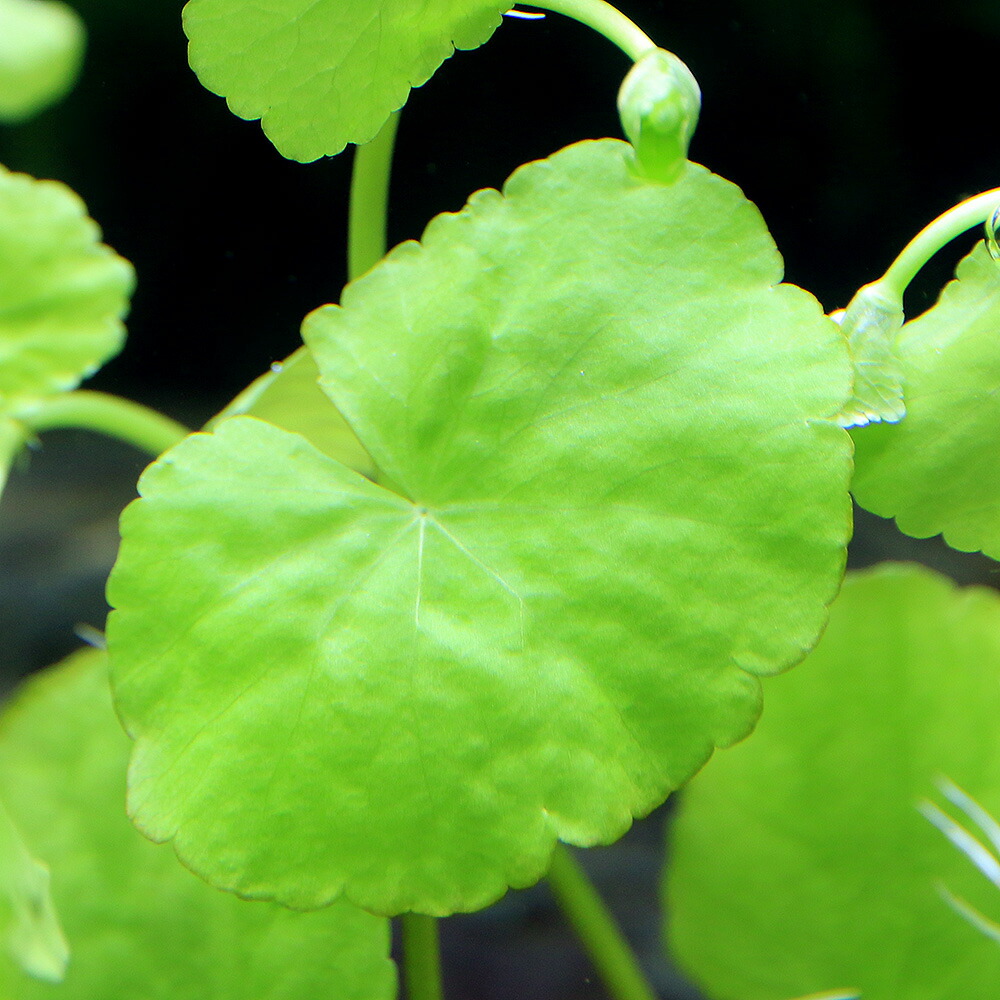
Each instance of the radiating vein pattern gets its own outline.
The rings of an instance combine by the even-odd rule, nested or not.
[[[152,838],[173,840],[185,863],[223,887],[308,908],[343,895],[379,913],[473,910],[542,876],[556,838],[582,845],[612,841],[697,769],[713,751],[746,735],[760,710],[759,676],[792,666],[815,641],[839,582],[849,528],[850,438],[833,420],[850,392],[850,364],[841,336],[810,295],[781,283],[781,262],[757,212],[734,186],[694,165],[672,187],[639,182],[629,171],[623,142],[581,143],[516,173],[503,190],[476,193],[462,212],[433,220],[420,243],[406,243],[304,324],[327,393],[380,471],[377,486],[291,433],[254,418],[235,417],[181,444],[148,470],[123,521],[123,548],[108,591],[115,609],[108,630],[119,709],[137,741],[131,772],[131,812]]]

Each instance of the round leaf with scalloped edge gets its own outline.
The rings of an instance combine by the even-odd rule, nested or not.
[[[134,281],[132,267],[100,241],[100,230],[77,195],[60,182],[38,180],[0,168],[0,416],[16,417],[19,410],[38,398],[73,388],[121,349],[124,338],[123,322]]]
[[[907,415],[899,424],[871,426],[852,430],[856,445],[856,473],[852,488],[860,505],[882,517],[894,517],[902,531],[919,538],[942,533],[950,546],[965,551],[981,551],[1000,559],[1000,350],[1000,268],[981,244],[959,264],[955,279],[946,286],[937,305],[903,327],[897,345],[903,371]]]
[[[667,937],[683,969],[713,1000],[773,1000],[838,991],[869,1000],[994,1000],[1000,980],[1000,949],[945,902],[947,892],[995,918],[1000,914],[1000,893],[919,811],[921,800],[932,801],[963,821],[936,789],[945,775],[995,815],[1000,814],[1000,598],[984,588],[958,589],[947,579],[919,566],[887,565],[847,578],[818,647],[797,669],[765,683],[765,711],[755,733],[743,744],[716,756],[683,792],[673,831],[666,879]]]
[[[111,709],[105,654],[91,649],[29,680],[0,715],[0,775],[12,816],[51,866],[52,892],[73,954],[58,992],[68,1000],[203,1000],[311,1000],[322,995],[354,1000],[391,1000],[395,995],[395,970],[388,956],[389,936],[387,922],[341,902],[317,913],[297,913],[269,903],[248,902],[213,889],[181,866],[169,847],[152,845],[133,828],[123,812],[129,743]],[[13,981],[11,994],[21,1000],[52,998],[53,986],[22,974]]]
[[[628,145],[610,140],[579,144],[516,172],[503,191],[480,191],[462,212],[434,219],[420,244],[405,243],[304,325],[327,391],[378,466],[379,486],[323,455],[300,437],[251,418],[234,417],[172,449],[147,471],[122,522],[123,546],[110,583],[109,639],[118,707],[136,741],[129,808],[152,839],[172,839],[184,861],[218,885],[304,907],[321,905],[341,894],[377,912],[472,910],[542,876],[556,838],[579,845],[611,842],[700,766],[714,748],[745,736],[759,712],[759,677],[797,662],[815,640],[840,580],[849,530],[850,437],[832,421],[850,392],[850,366],[842,338],[811,295],[781,282],[781,260],[758,213],[735,186],[694,165],[672,187],[638,181],[628,167]]]
[[[391,113],[405,104],[410,89],[426,82],[455,49],[472,49],[486,42],[510,4],[491,0],[427,0],[416,5],[408,0],[272,0],[267,4],[248,4],[241,0],[190,0],[184,10],[184,27],[188,37],[190,64],[205,87],[226,98],[230,109],[242,119],[261,120],[264,132],[283,156],[304,162],[339,153],[349,143],[364,144],[373,138]]]

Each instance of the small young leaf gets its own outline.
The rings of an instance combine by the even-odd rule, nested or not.
[[[49,872],[46,866],[32,856],[4,806],[0,800],[0,948],[28,975],[47,982],[60,982],[65,973],[69,952],[51,897]],[[0,972],[4,964],[0,959]],[[0,984],[5,980],[0,974]]]
[[[666,887],[669,941],[682,965],[714,1000],[777,1000],[807,992],[851,987],[866,1000],[994,1000],[1000,976],[1000,949],[957,916],[940,895],[942,885],[985,912],[996,912],[996,890],[921,815],[918,804],[934,793],[940,773],[952,776],[994,812],[1000,801],[1000,599],[992,590],[957,590],[950,581],[920,567],[891,565],[848,577],[821,641],[802,665],[788,675],[765,682],[765,715],[747,743],[717,756],[686,788],[675,824]]]
[[[101,234],[78,197],[61,183],[38,180],[0,168],[0,417],[13,415],[39,397],[76,387],[79,382],[120,350],[124,337],[123,319],[134,281],[132,267],[99,241]]]
[[[839,322],[854,364],[855,379],[853,395],[840,418],[841,425],[846,427],[863,426],[878,422],[893,423],[900,421],[906,413],[904,400],[902,367],[896,340],[904,320],[902,303],[890,299],[877,287],[869,285],[861,288],[840,316]]]
[[[53,893],[73,954],[59,993],[67,1000],[204,1000],[312,1000],[323,995],[355,1000],[392,1000],[395,988],[395,971],[388,957],[388,923],[340,902],[319,913],[299,914],[270,904],[247,902],[209,887],[179,864],[170,848],[149,844],[124,816],[125,773],[130,745],[111,709],[104,653],[90,649],[28,681],[0,718],[0,779],[13,818],[51,865]],[[50,987],[22,974],[10,990],[19,1000],[44,1000],[54,995]]]
[[[372,139],[391,113],[405,104],[410,89],[426,82],[454,49],[472,49],[484,43],[500,23],[510,0],[427,0],[418,4],[399,0],[273,0],[266,4],[248,4],[243,0],[190,0],[184,11],[184,27],[190,41],[190,64],[206,88],[226,98],[233,113],[248,120],[262,119],[262,128],[283,156],[304,162],[338,153],[349,143],[362,144]]]
[[[919,538],[942,533],[950,545],[964,551],[982,550],[1000,559],[1000,350],[1000,268],[981,244],[959,264],[956,279],[947,285],[937,305],[903,327],[897,344],[906,386],[907,417],[898,424],[869,426],[852,432],[856,445],[856,473],[852,488],[859,503],[879,516],[894,517],[902,531]]]
[[[205,427],[210,431],[220,421],[230,416],[243,415],[255,416],[279,427],[300,434],[321,451],[368,478],[375,478],[376,471],[370,457],[327,395],[320,390],[318,383],[320,373],[311,352],[303,346],[252,383]]]
[[[55,0],[0,0],[0,122],[15,123],[30,117],[62,98],[75,82],[82,59],[85,41],[85,32],[79,17],[66,5]]]
[[[637,171],[644,177],[664,183],[672,183],[681,173],[687,161],[688,148],[698,120],[701,106],[700,88],[689,68],[673,53],[657,48],[645,53],[634,65],[625,78],[618,94],[618,107],[624,131],[634,148]]]
[[[370,483],[293,435],[251,418],[234,417],[176,447],[148,470],[122,522],[124,544],[108,590],[115,609],[107,628],[119,707],[137,741],[130,802],[136,821],[153,839],[171,839],[186,862],[218,885],[307,908],[345,894],[376,912],[470,910],[543,875],[556,838],[582,845],[612,841],[702,764],[713,748],[745,736],[759,711],[758,676],[792,665],[815,640],[841,575],[848,531],[849,436],[832,421],[850,391],[850,368],[843,340],[812,297],[780,282],[782,264],[758,213],[733,185],[692,164],[672,186],[639,182],[630,171],[627,143],[582,143],[516,172],[503,192],[479,191],[464,211],[432,220],[422,244],[406,243],[345,291],[343,308],[328,306],[309,317],[304,331],[328,392],[375,462],[382,486]]]

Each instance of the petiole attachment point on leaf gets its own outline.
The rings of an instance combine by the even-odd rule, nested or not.
[[[688,148],[698,120],[701,104],[701,93],[697,81],[686,64],[671,52],[656,47],[640,57],[626,76],[618,94],[618,109],[624,131],[635,150],[634,168],[641,177],[667,184],[676,181],[686,165]]]

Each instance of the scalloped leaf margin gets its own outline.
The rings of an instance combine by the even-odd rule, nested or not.
[[[416,5],[408,0],[272,0],[267,4],[248,4],[241,0],[189,0],[184,10],[184,28],[189,40],[189,60],[204,87],[225,98],[234,114],[248,120],[260,119],[265,133],[283,156],[305,163],[340,152],[348,143],[363,144],[373,139],[388,117],[406,103],[410,89],[424,84],[455,49],[473,49],[488,41],[510,4],[487,0],[430,0]]]
[[[434,219],[420,244],[405,244],[306,323],[305,336],[324,376],[323,386],[378,466],[381,486],[371,483],[293,435],[246,416],[222,421],[211,435],[194,435],[151,466],[122,522],[123,546],[110,583],[109,645],[119,711],[136,739],[129,804],[137,823],[155,840],[171,839],[186,862],[217,885],[301,907],[320,906],[341,894],[375,912],[445,913],[478,908],[543,876],[556,838],[579,845],[611,842],[701,765],[713,749],[747,735],[759,711],[759,676],[789,667],[813,644],[841,579],[849,522],[850,439],[833,421],[850,393],[850,364],[843,338],[810,295],[781,281],[781,260],[757,211],[733,185],[695,165],[671,187],[635,181],[624,142],[581,143],[515,173],[503,192],[480,191],[463,212]]]

